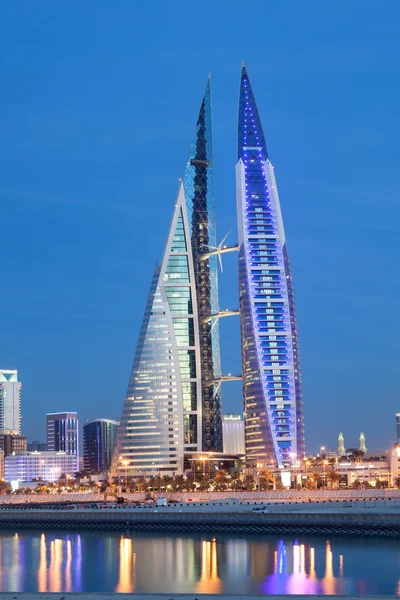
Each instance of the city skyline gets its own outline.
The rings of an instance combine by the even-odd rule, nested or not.
[[[310,451],[323,443],[335,447],[339,430],[349,439],[365,431],[369,447],[383,447],[396,440],[392,415],[399,411],[397,383],[397,323],[392,317],[400,291],[395,266],[399,254],[397,224],[400,220],[398,197],[397,37],[394,32],[400,9],[392,3],[386,12],[368,0],[361,6],[351,5],[345,15],[311,0],[306,12],[298,5],[285,11],[256,2],[254,9],[261,18],[253,21],[251,29],[244,29],[240,12],[214,7],[206,41],[201,28],[187,26],[176,36],[167,35],[181,19],[178,7],[161,8],[159,24],[151,23],[155,44],[149,47],[146,27],[133,39],[129,23],[150,19],[150,7],[123,7],[117,15],[99,5],[94,24],[90,7],[83,7],[77,23],[71,7],[64,6],[54,13],[48,3],[40,15],[26,3],[19,11],[1,6],[2,48],[5,59],[1,157],[3,168],[0,200],[9,223],[3,234],[3,275],[6,291],[0,300],[2,317],[0,363],[5,368],[18,368],[22,386],[22,431],[30,439],[44,439],[43,414],[59,408],[78,408],[82,422],[99,414],[118,419],[132,357],[132,340],[137,339],[154,261],[162,255],[165,231],[182,166],[182,149],[187,149],[205,75],[211,70],[214,86],[215,153],[218,243],[231,228],[228,244],[237,242],[234,179],[238,71],[243,57],[256,84],[257,99],[275,165],[295,281],[296,304],[300,335],[307,444]],[[240,373],[238,318],[221,321],[222,372]],[[224,256],[224,272],[220,280],[220,307],[235,308],[232,299],[237,297],[237,256]],[[225,411],[241,411],[241,382],[224,388]],[[371,269],[378,270],[386,286],[371,285]],[[265,35],[265,23],[271,19],[277,25]],[[377,397],[384,399],[378,412],[374,410]],[[376,306],[386,306],[377,322]],[[104,39],[113,51],[105,51]],[[380,347],[390,349],[384,357]]]

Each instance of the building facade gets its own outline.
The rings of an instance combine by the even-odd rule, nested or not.
[[[18,380],[18,370],[0,370],[0,430],[11,430],[20,433],[21,431],[21,388],[22,384]]]
[[[58,452],[47,451],[43,452],[22,452],[18,454],[9,456],[5,458],[5,481],[16,481],[27,482],[39,479],[44,482],[56,482],[62,474],[72,477],[75,470],[76,461],[75,456],[64,452]]]
[[[217,256],[207,254],[216,244],[213,180],[213,160],[211,118],[211,89],[208,81],[200,109],[183,178],[179,186],[166,245],[161,263],[155,269],[135,356],[121,419],[111,471],[113,475],[168,474],[182,473],[184,464],[184,452],[207,451],[223,452],[220,377],[219,324],[213,316],[218,314]]]
[[[75,412],[60,412],[56,413],[48,413],[46,416],[46,441],[47,451],[54,452],[64,452],[75,457],[75,471],[79,470],[78,469],[79,441],[79,431],[78,414]]]
[[[0,450],[0,480],[4,480],[5,478],[5,467],[4,463],[5,459],[4,452],[3,450]]]
[[[239,107],[238,146],[238,160],[236,169],[239,246],[239,297],[241,321],[242,370],[245,421],[246,462],[266,467],[291,465],[305,455],[300,360],[292,278],[278,194],[273,167],[270,161],[258,111],[247,71],[243,65],[241,76]]]
[[[223,450],[224,454],[236,454],[244,456],[245,454],[245,445],[244,422],[243,418],[239,415],[231,414],[223,415]]]
[[[12,431],[0,431],[0,449],[2,449],[5,457],[6,457],[12,454],[16,454],[27,450],[27,442],[26,437],[22,435]]]
[[[110,470],[111,464],[119,422],[107,419],[96,419],[86,422],[83,426],[83,469],[86,473],[97,474],[101,474],[106,473]]]
[[[27,446],[26,450],[30,452],[37,451],[46,451],[47,449],[47,444],[36,440],[27,444]]]

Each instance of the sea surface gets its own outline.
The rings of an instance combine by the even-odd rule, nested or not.
[[[0,591],[25,592],[105,592],[174,593],[299,594],[400,594],[400,540],[335,537],[330,538],[306,536],[297,537],[258,535],[159,534],[149,533],[122,535],[116,532],[89,532],[81,533],[24,531],[20,533],[0,530]]]

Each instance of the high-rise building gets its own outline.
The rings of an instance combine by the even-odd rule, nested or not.
[[[396,430],[397,444],[400,444],[400,413],[396,413]]]
[[[167,473],[174,474],[183,472],[184,451],[222,451],[221,383],[218,314],[217,257],[212,251],[216,246],[216,232],[213,181],[213,151],[212,146],[210,81],[208,81],[200,109],[183,178],[179,186],[164,254],[154,273],[126,396],[111,470],[113,475],[120,473],[129,475]]]
[[[4,456],[6,457],[12,454],[17,454],[23,452],[27,450],[27,442],[26,437],[14,431],[1,430],[0,433],[0,447],[4,452]]]
[[[228,413],[223,415],[223,450],[224,454],[234,454],[245,455],[245,446],[244,423],[242,416]]]
[[[83,425],[83,468],[86,473],[98,474],[107,473],[110,469],[119,422],[108,419],[95,419],[87,422]]]
[[[239,246],[239,284],[241,325],[242,371],[245,421],[246,463],[282,467],[302,458],[305,450],[299,349],[292,278],[274,170],[270,160],[258,111],[247,71],[243,64],[241,75],[238,136],[238,160],[236,169]]]
[[[18,370],[0,370],[0,430],[11,430],[20,433],[21,431],[21,388],[22,384],[18,380]]]
[[[64,452],[75,457],[75,470],[78,471],[79,440],[78,417],[77,412],[59,412],[57,413],[48,413],[46,416],[46,435],[47,451],[56,452]]]

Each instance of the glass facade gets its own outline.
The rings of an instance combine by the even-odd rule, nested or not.
[[[304,439],[301,378],[296,320],[292,280],[278,194],[272,165],[269,160],[266,144],[254,97],[246,69],[242,68],[239,107],[237,181],[238,224],[239,232],[239,282],[246,451],[247,462],[264,466],[286,466],[302,458],[304,454]]]
[[[221,396],[217,385],[206,383],[220,376],[219,330],[218,322],[203,324],[202,318],[218,312],[217,264],[215,257],[201,261],[200,256],[216,244],[213,184],[213,170],[210,84],[208,80],[191,145],[183,179],[180,184],[166,246],[161,265],[155,271],[136,352],[117,439],[111,471],[113,475],[121,474],[182,473],[185,451],[222,450]]]
[[[219,320],[204,322],[204,318],[219,312],[218,293],[218,271],[217,256],[211,256],[205,261],[200,259],[201,255],[216,247],[216,223],[214,189],[214,183],[210,80],[208,80],[190,149],[183,180],[189,224],[196,288],[200,338],[200,349],[202,380],[202,451],[223,451],[222,428],[221,386],[219,382],[210,385],[206,382],[217,379],[221,376],[220,357]]]
[[[46,416],[46,436],[47,450],[57,452],[61,451],[75,456],[76,465],[75,470],[78,471],[79,435],[78,416],[76,412],[63,412],[59,413],[48,413]]]
[[[107,419],[97,419],[85,423],[83,426],[83,464],[85,473],[100,474],[107,473],[110,469],[119,422]]]

